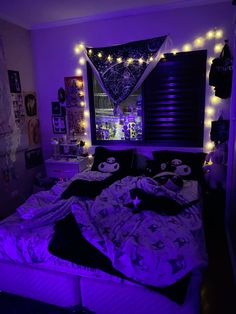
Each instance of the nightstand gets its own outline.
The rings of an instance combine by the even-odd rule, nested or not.
[[[45,161],[45,165],[46,169],[47,177],[60,179],[67,180],[69,179],[76,174],[85,170],[88,166],[88,158],[86,157],[81,157],[78,159],[60,159],[58,160],[51,158]]]

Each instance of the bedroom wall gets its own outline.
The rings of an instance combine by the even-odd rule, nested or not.
[[[41,115],[41,119],[42,145],[45,158],[51,155],[51,149],[50,140],[53,136],[51,124],[51,101],[57,100],[57,89],[64,86],[64,76],[75,76],[77,67],[84,68],[78,62],[79,56],[74,53],[74,47],[82,41],[87,46],[95,47],[112,45],[169,34],[170,40],[170,49],[175,49],[182,50],[184,45],[187,43],[193,44],[192,49],[207,49],[209,57],[218,55],[219,53],[214,54],[214,48],[217,43],[224,44],[224,39],[228,39],[230,46],[232,45],[233,31],[233,20],[232,7],[231,3],[221,3],[214,5],[202,6],[190,8],[175,9],[167,11],[156,12],[140,15],[135,15],[103,20],[88,21],[75,24],[44,29],[32,30],[33,50],[33,54],[35,62],[36,78],[36,84]],[[204,151],[210,151],[212,143],[209,143],[209,131],[210,121],[218,118],[222,108],[225,118],[228,118],[229,100],[223,101],[219,104],[215,104],[214,102],[212,89],[206,84],[206,121],[204,143]],[[199,47],[195,40],[200,37],[206,38],[206,32],[213,30],[223,30],[223,38],[218,38],[206,39],[204,45]]]
[[[38,171],[42,171],[41,167],[38,167],[27,170],[25,164],[25,152],[35,147],[33,145],[29,146],[27,128],[27,117],[23,116],[21,128],[16,128],[12,137],[16,144],[15,146],[16,152],[11,155],[7,154],[7,149],[4,149],[6,145],[6,138],[0,131],[0,148],[1,146],[0,155],[0,218],[9,214],[32,193],[33,183],[33,178]],[[5,66],[6,70],[10,70],[19,71],[21,84],[21,90],[26,92],[35,91],[34,73],[30,32],[22,27],[0,20],[0,33],[1,47],[3,48],[5,56]],[[6,106],[7,104],[1,103],[0,106]],[[10,99],[9,105],[12,106],[11,97]],[[13,121],[14,119],[14,112],[13,114]]]

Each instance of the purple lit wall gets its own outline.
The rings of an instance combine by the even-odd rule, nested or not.
[[[45,157],[51,156],[50,138],[53,137],[51,125],[51,101],[56,100],[58,87],[64,86],[64,76],[75,76],[75,71],[78,66],[78,57],[74,53],[74,49],[75,45],[81,42],[88,46],[95,47],[119,44],[131,41],[144,39],[169,34],[172,42],[171,48],[181,50],[186,43],[190,43],[194,45],[195,38],[204,37],[208,31],[215,28],[222,29],[224,33],[223,37],[217,42],[224,42],[225,37],[229,40],[229,44],[232,45],[233,29],[233,16],[231,3],[223,3],[219,4],[189,8],[176,9],[165,11],[149,13],[135,16],[135,15],[112,19],[90,21],[76,24],[32,31],[33,48],[33,52],[35,64],[36,82],[41,120],[42,143]],[[224,111],[227,118],[229,106],[229,102],[223,102],[215,107],[214,111],[209,109],[209,115],[211,119],[218,118],[221,107]],[[197,47],[192,49],[208,49],[209,57],[213,54],[215,39],[206,40],[204,47],[199,48]],[[212,92],[207,83],[206,105],[207,107]],[[205,142],[209,141],[209,121],[205,134]]]

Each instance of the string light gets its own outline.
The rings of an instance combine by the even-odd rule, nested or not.
[[[188,43],[186,43],[183,47],[183,51],[187,52],[190,51],[191,51],[192,47],[192,45]]]
[[[175,56],[179,51],[177,49],[173,49],[172,51],[171,49],[171,54],[172,52]]]
[[[117,60],[118,63],[122,63],[122,58],[120,57],[118,57]]]
[[[86,64],[85,63],[85,59],[86,58],[82,57],[79,59],[79,63],[82,65]]]
[[[213,115],[215,113],[215,109],[213,107],[209,106],[205,108],[207,109],[205,111],[209,117],[210,116]]]
[[[219,39],[223,37],[223,31],[224,30],[220,29],[216,31],[215,34],[215,38]]]
[[[83,101],[80,102],[81,107],[84,107],[85,106],[85,102]]]
[[[132,64],[133,62],[133,58],[128,58],[127,61],[128,64]]]
[[[77,68],[76,71],[76,75],[81,76],[83,72],[81,68]]]
[[[204,45],[204,41],[205,42],[203,37],[198,37],[196,40],[195,38],[194,45],[196,48],[201,47]]]
[[[214,37],[214,32],[215,31],[211,30],[207,32],[206,37],[208,39],[213,39]]]
[[[107,57],[107,59],[110,63],[113,59],[110,55]]]
[[[87,110],[84,111],[84,116],[87,117],[89,117],[89,111]]]
[[[91,55],[92,55],[93,52],[92,49],[89,49],[88,54]]]
[[[223,48],[223,44],[221,43],[219,43],[215,45],[214,48],[214,52],[217,53],[221,52],[222,48]]]
[[[216,105],[220,103],[221,101],[222,100],[218,97],[214,95],[212,96],[211,97],[211,103],[214,105]]]
[[[209,141],[210,142],[207,142],[205,146],[207,150],[212,150],[214,147],[214,143]]]
[[[96,55],[100,58],[102,58],[102,53],[100,52]]]
[[[208,60],[208,64],[211,65],[214,58],[213,57],[209,57]]]
[[[145,61],[141,58],[138,59],[139,64],[141,64]]]
[[[211,124],[212,120],[208,119],[206,119],[204,123],[206,127],[209,127],[207,128],[211,127]]]

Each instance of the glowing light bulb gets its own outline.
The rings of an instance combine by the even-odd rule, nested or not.
[[[192,47],[192,45],[188,43],[187,42],[184,46],[183,44],[183,51],[184,51],[186,52],[191,51]]]
[[[222,48],[223,48],[223,44],[221,43],[219,43],[215,45],[214,48],[214,52],[217,53],[221,52]]]
[[[216,31],[215,34],[215,38],[219,39],[223,37],[223,31],[224,30],[220,29]]]
[[[86,125],[86,121],[82,121],[81,124],[81,126],[85,128],[87,124]]]
[[[110,63],[113,59],[110,55],[107,57],[107,59]]]
[[[84,96],[84,92],[83,91],[79,91],[81,92],[79,93],[82,98]]]
[[[139,64],[141,64],[145,61],[141,58],[138,59]]]
[[[212,120],[208,119],[206,119],[204,123],[206,127],[210,128],[211,126],[211,124]]]
[[[100,52],[96,55],[100,58],[102,58],[102,53]]]
[[[79,59],[79,63],[82,65],[86,64],[85,63],[85,59],[86,58],[82,57]]]
[[[81,76],[82,74],[83,73],[81,68],[77,68],[76,71],[76,75]]]
[[[85,102],[83,101],[81,101],[80,104],[83,108],[85,106]]]
[[[90,153],[88,156],[89,159],[92,159],[93,157],[92,153],[91,155]]]
[[[179,51],[177,49],[173,49],[172,51],[171,49],[171,53],[175,54],[174,55],[178,53]]]
[[[133,58],[128,58],[127,61],[128,64],[132,64],[133,62]]]
[[[122,63],[122,58],[120,57],[118,57],[117,60],[118,63]]]
[[[214,114],[215,113],[215,109],[213,107],[209,106],[205,108],[207,109],[205,110],[207,115],[210,116]]]
[[[149,61],[153,61],[153,57],[151,57],[150,56]]]
[[[89,49],[88,52],[89,55],[92,55],[93,52],[92,49]]]
[[[216,105],[220,103],[221,101],[222,100],[218,97],[213,95],[212,97],[211,95],[211,103],[214,105]]]
[[[211,30],[207,32],[206,37],[207,39],[211,39],[214,38],[215,33],[213,32],[215,31]]]
[[[201,47],[204,45],[204,38],[202,37],[198,37],[196,40],[195,38],[194,45],[196,48]]]
[[[212,150],[214,147],[214,143],[209,141],[210,142],[207,142],[205,146],[207,150]]]
[[[76,45],[74,49],[74,51],[77,55],[78,54],[80,53],[80,49],[79,45]]]
[[[80,80],[78,80],[78,86],[81,87],[83,86],[83,82]]]
[[[89,112],[90,111],[86,110],[84,112],[84,117],[89,117]]]
[[[87,136],[87,132],[84,132],[84,135]]]
[[[214,58],[213,57],[209,57],[208,60],[208,64],[211,65]]]

